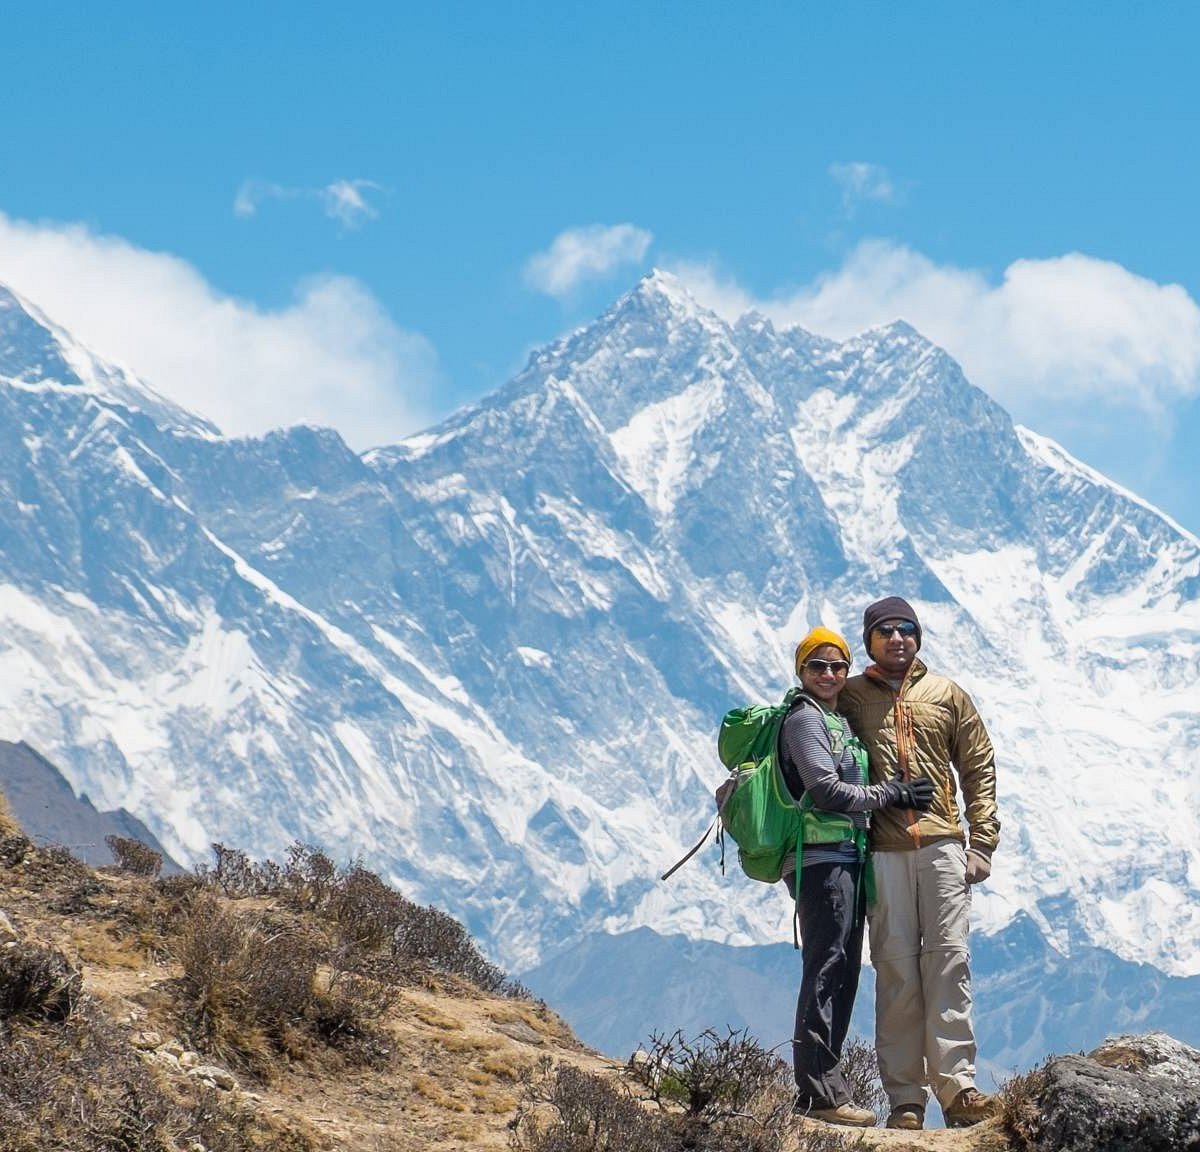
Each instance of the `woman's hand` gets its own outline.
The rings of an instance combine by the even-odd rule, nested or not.
[[[888,807],[893,807],[926,811],[931,807],[934,793],[933,783],[925,777],[914,778],[906,782],[897,777],[887,783],[888,795]]]

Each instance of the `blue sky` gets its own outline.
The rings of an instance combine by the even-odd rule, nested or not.
[[[95,348],[236,434],[306,419],[335,424],[356,448],[399,438],[500,385],[538,345],[597,314],[654,265],[676,270],[703,300],[731,316],[747,306],[837,337],[901,316],[949,349],[1010,412],[1200,533],[1200,280],[1199,15],[1190,4],[812,3],[346,4],[195,5],[42,3],[7,12],[0,57],[9,97],[0,130],[0,278]]]

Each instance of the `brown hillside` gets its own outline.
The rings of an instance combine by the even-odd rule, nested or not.
[[[152,861],[131,845],[118,845],[126,868],[90,869],[59,848],[38,848],[10,828],[0,843],[1,901],[12,931],[0,931],[0,1152],[107,1149],[230,1152],[240,1149],[281,1149],[287,1152],[417,1152],[509,1148],[524,1082],[539,1066],[569,1065],[622,1084],[622,1068],[578,1042],[559,1018],[485,964],[450,918],[411,906],[360,869],[338,873],[320,853],[299,849],[285,867],[251,865],[240,853],[218,853],[218,868],[201,875],[156,879]],[[901,1133],[869,1130],[858,1148],[996,1150],[1005,1146],[990,1126],[962,1132]],[[847,1133],[797,1125],[784,1147],[832,1150]],[[408,931],[408,951],[397,958],[393,941]]]

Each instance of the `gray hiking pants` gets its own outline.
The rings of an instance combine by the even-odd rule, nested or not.
[[[966,863],[964,846],[955,841],[943,839],[910,851],[876,852],[872,857],[877,901],[869,908],[870,955],[876,972],[876,1049],[883,1087],[892,1109],[908,1104],[925,1105],[928,1084],[944,1108],[964,1089],[975,1085],[975,1049],[968,944],[970,896],[965,877]]]

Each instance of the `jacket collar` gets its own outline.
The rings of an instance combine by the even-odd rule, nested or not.
[[[926,675],[928,668],[918,656],[914,658],[907,670],[898,690],[899,695],[904,695],[908,688]],[[878,665],[873,663],[866,668],[864,672],[865,677],[889,692],[893,691],[890,682]]]

